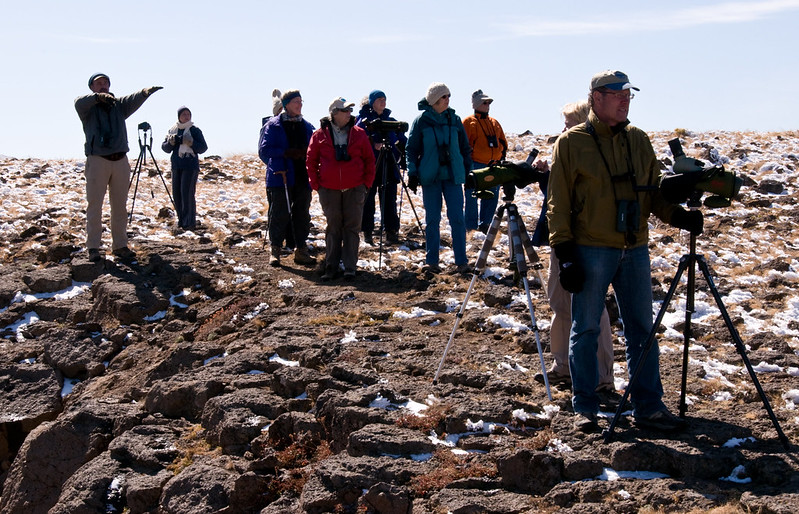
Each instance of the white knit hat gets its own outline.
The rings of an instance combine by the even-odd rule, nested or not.
[[[426,93],[425,98],[430,105],[435,104],[439,99],[445,95],[451,95],[449,88],[443,83],[437,82],[433,82],[428,88]]]
[[[276,116],[281,113],[283,109],[283,105],[281,99],[281,93],[279,89],[274,89],[272,93],[273,111],[273,115]]]

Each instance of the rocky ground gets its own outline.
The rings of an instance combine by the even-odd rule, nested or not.
[[[157,512],[161,513],[340,512],[408,513],[637,512],[796,512],[799,507],[799,427],[798,251],[797,161],[799,133],[652,133],[665,169],[671,162],[666,141],[679,134],[689,155],[739,171],[746,183],[732,207],[705,211],[706,228],[698,243],[785,438],[780,438],[702,277],[697,278],[697,306],[687,368],[688,430],[674,435],[638,429],[625,414],[610,440],[573,430],[569,391],[552,388],[552,400],[533,376],[540,368],[535,335],[547,350],[550,311],[536,271],[528,273],[538,330],[533,332],[525,292],[508,267],[507,237],[492,247],[486,271],[476,282],[437,383],[432,382],[472,277],[451,273],[451,251],[442,248],[444,274],[424,274],[422,240],[407,198],[403,205],[403,242],[383,249],[362,245],[359,275],[354,281],[320,282],[318,269],[297,265],[287,255],[281,268],[269,267],[264,249],[265,221],[261,163],[253,156],[205,158],[197,192],[202,229],[174,235],[164,187],[145,164],[130,229],[138,260],[131,265],[86,260],[82,162],[0,159],[0,386],[0,512],[9,513]],[[683,282],[660,328],[661,365],[667,404],[677,412],[681,386],[685,286]],[[655,297],[663,301],[688,237],[652,218],[651,248]],[[541,193],[533,187],[518,191],[515,199],[530,231],[540,209]],[[609,297],[615,333],[616,385],[622,390],[627,377],[621,328]],[[547,159],[552,139],[524,134],[513,138],[518,159],[535,145]],[[324,220],[315,202],[312,239],[319,258],[323,255]],[[480,233],[470,235],[469,258],[475,259],[484,240]],[[420,197],[412,197],[423,221]]]

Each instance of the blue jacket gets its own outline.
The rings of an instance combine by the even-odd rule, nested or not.
[[[400,184],[400,179],[399,168],[404,162],[404,151],[407,143],[407,139],[403,132],[398,133],[393,131],[386,134],[388,143],[392,150],[392,158],[389,163],[387,170],[386,182],[392,184]],[[380,152],[374,149],[374,144],[382,140],[382,135],[368,129],[366,125],[378,119],[386,121],[398,121],[390,116],[391,110],[387,108],[383,110],[382,114],[378,115],[371,105],[365,104],[361,109],[356,120],[356,125],[364,129],[367,133],[372,144],[372,149],[376,159]],[[382,182],[382,172],[381,163],[377,163],[376,180],[379,184]]]
[[[418,104],[419,110],[424,111],[412,123],[406,149],[408,176],[418,176],[422,186],[445,180],[452,180],[457,184],[463,184],[468,170],[472,169],[471,150],[466,132],[459,116],[450,108],[441,113],[436,113],[426,100],[422,99]]]
[[[287,186],[293,186],[295,182],[294,160],[285,156],[285,152],[290,148],[287,134],[283,126],[283,114],[268,119],[262,130],[262,134],[259,143],[259,155],[261,160],[267,164],[266,177],[266,187],[284,187],[283,177],[276,172],[286,171]],[[305,130],[304,150],[306,150],[315,129],[311,123],[302,119]],[[308,185],[307,173],[303,173],[306,183]],[[304,163],[306,158],[304,153],[300,160]]]
[[[205,152],[208,148],[202,132],[198,127],[193,126],[189,129],[193,142],[191,147],[195,154],[182,157],[179,156],[179,151],[180,145],[170,145],[167,137],[162,144],[161,147],[164,152],[171,153],[171,165],[173,170],[199,170],[199,160],[198,155]],[[178,129],[177,136],[182,137],[185,129]]]

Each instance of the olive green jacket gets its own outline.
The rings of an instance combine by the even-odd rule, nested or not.
[[[551,170],[548,185],[548,207],[547,218],[550,230],[550,242],[552,246],[569,241],[582,245],[618,248],[629,248],[648,244],[648,219],[651,212],[665,222],[669,222],[676,206],[665,201],[657,187],[660,177],[660,166],[648,137],[644,131],[625,123],[613,129],[603,122],[591,110],[587,123],[578,125],[561,135],[554,145]],[[639,202],[640,214],[635,232],[635,242],[631,243],[625,233],[617,230],[617,205],[623,200]],[[638,192],[634,190],[628,171],[632,171]],[[592,128],[596,139],[591,133]]]

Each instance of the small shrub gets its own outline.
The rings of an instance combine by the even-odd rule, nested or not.
[[[424,410],[422,415],[418,415],[411,413],[404,414],[397,419],[395,423],[399,427],[422,431],[427,433],[433,430],[438,430],[446,418],[450,415],[452,408],[450,405],[443,403],[437,403]]]
[[[433,459],[439,464],[437,468],[428,473],[414,477],[411,481],[411,486],[417,497],[425,496],[431,492],[440,490],[456,480],[473,477],[491,477],[496,476],[497,470],[495,466],[489,466],[478,462],[474,462],[468,457],[460,457],[454,454],[448,449],[440,449],[435,452]]]
[[[176,446],[181,454],[166,468],[175,475],[179,474],[181,471],[192,464],[197,456],[208,455],[221,455],[221,448],[212,448],[210,444],[204,439],[204,431],[201,425],[194,425],[177,441]]]

